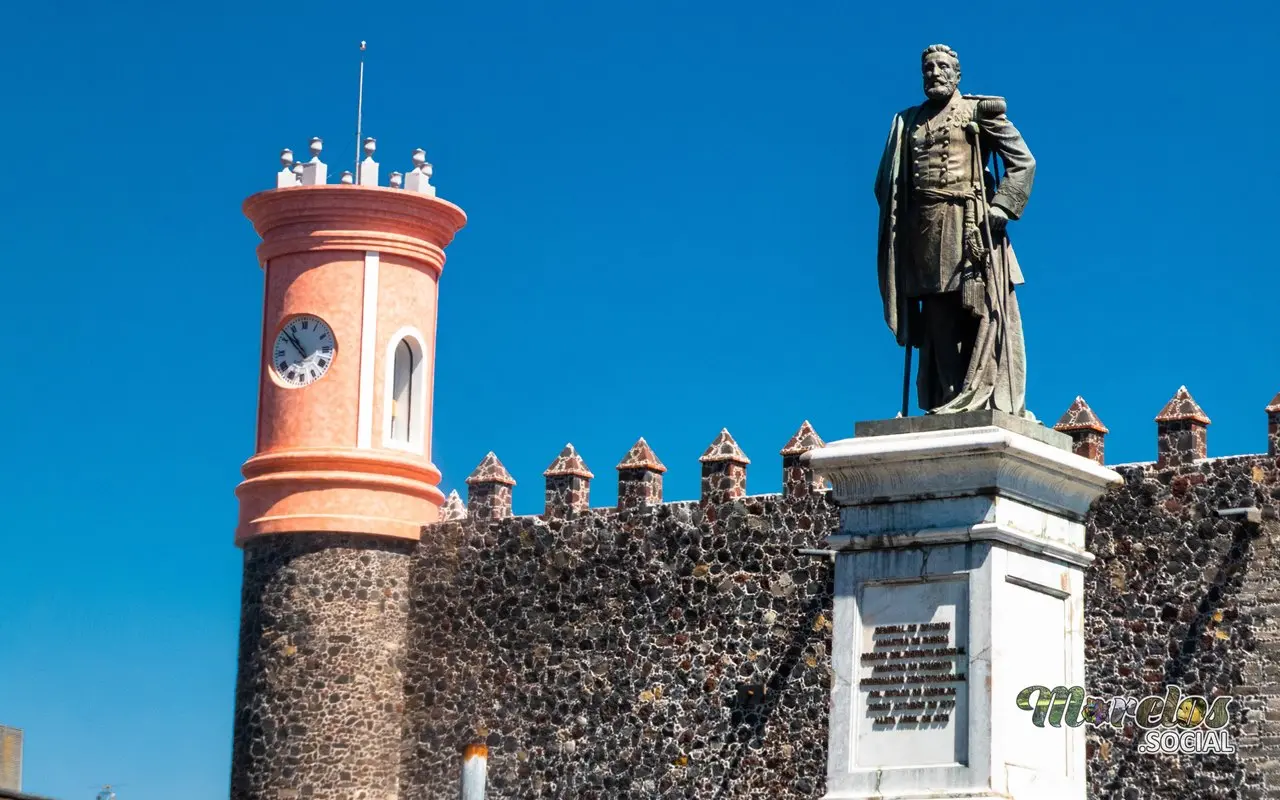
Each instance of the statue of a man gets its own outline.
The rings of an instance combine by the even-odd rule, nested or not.
[[[1028,417],[1025,406],[1025,356],[1021,323],[1014,287],[1024,280],[1004,230],[1008,221],[1020,218],[1032,188],[1035,162],[1023,139],[1005,115],[1005,101],[1000,97],[962,96],[958,90],[961,74],[958,54],[946,45],[932,45],[921,54],[925,102],[896,114],[874,187],[880,208],[878,270],[886,321],[901,345],[919,349],[917,391],[919,406],[931,414],[993,409]],[[998,162],[1003,162],[1004,173],[997,186]]]

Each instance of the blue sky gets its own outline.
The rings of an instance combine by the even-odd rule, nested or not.
[[[882,320],[874,272],[874,172],[892,114],[919,99],[918,51],[941,40],[962,53],[965,91],[1002,95],[1039,162],[1035,195],[1012,233],[1028,282],[1020,294],[1029,351],[1029,407],[1051,423],[1081,393],[1111,428],[1107,452],[1114,463],[1154,458],[1154,414],[1184,382],[1212,418],[1211,455],[1257,452],[1265,447],[1264,405],[1280,388],[1280,358],[1272,212],[1280,162],[1271,158],[1275,11],[1271,4],[1162,4],[1143,11],[1118,3],[1025,4],[1014,15],[967,2],[910,9],[899,4],[718,2],[368,4],[220,2],[216,14],[129,2],[22,4],[0,54],[7,122],[0,129],[7,174],[0,202],[6,257],[0,316],[6,351],[3,555],[0,570],[0,722],[27,730],[26,789],[66,799],[89,798],[100,783],[121,783],[120,800],[211,800],[227,795],[239,597],[239,553],[232,545],[238,470],[253,446],[262,279],[241,200],[272,185],[278,150],[325,136],[331,170],[343,170],[353,151],[357,41],[369,40],[364,122],[386,171],[407,169],[412,148],[427,148],[441,194],[465,208],[471,221],[451,248],[441,286],[434,447],[447,492],[492,448],[517,478],[516,512],[541,511],[541,471],[570,440],[596,472],[595,503],[614,501],[613,466],[642,434],[666,463],[668,499],[696,497],[699,453],[726,426],[752,458],[750,491],[778,490],[778,449],[806,417],[829,440],[851,434],[853,421],[894,415],[902,358]],[[174,329],[197,344],[195,351],[174,351]]]

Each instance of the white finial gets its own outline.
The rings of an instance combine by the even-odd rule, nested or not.
[[[301,162],[295,162],[292,167],[292,173],[300,179],[304,173],[304,164]]]
[[[363,146],[365,157],[358,165],[358,183],[363,186],[378,186],[379,174],[379,165],[374,161],[373,156],[376,149],[376,140],[370,136],[364,140]]]
[[[323,143],[321,137],[313,137],[310,141],[309,147],[312,157],[304,166],[302,180],[302,185],[323,185],[327,183],[327,166],[319,159],[323,148]]]
[[[280,158],[282,168],[277,175],[277,188],[284,188],[298,185],[301,165],[295,163],[292,151],[286,148],[281,151]]]
[[[403,177],[401,172],[392,172],[390,175],[390,186],[397,189],[402,187],[402,181]]]
[[[405,183],[406,190],[422,193],[431,196],[435,196],[436,192],[435,188],[430,185],[430,178],[432,174],[432,167],[426,160],[426,154],[423,149],[419,148],[413,152],[412,158],[415,168],[407,177]]]
[[[351,171],[344,171],[341,175],[340,183],[347,185],[350,185],[354,183],[354,179]]]

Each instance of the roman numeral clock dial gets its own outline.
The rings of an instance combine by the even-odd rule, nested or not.
[[[329,325],[316,316],[304,314],[290,318],[281,329],[274,342],[271,357],[271,367],[275,374],[286,387],[297,388],[308,386],[326,374],[336,354],[336,341]]]

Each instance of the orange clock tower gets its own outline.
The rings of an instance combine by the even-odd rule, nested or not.
[[[234,541],[245,551],[232,782],[234,800],[266,800],[285,796],[397,798],[404,693],[401,671],[407,623],[409,560],[422,525],[435,521],[444,499],[431,457],[431,420],[438,289],[446,247],[467,219],[460,208],[437,197],[424,151],[415,151],[412,172],[390,174],[389,186],[379,186],[374,140],[366,140],[358,176],[347,173],[330,185],[319,139],[313,139],[310,160],[297,164],[286,149],[275,189],[249,196],[243,210],[262,239],[256,254],[265,274],[256,446],[236,490],[241,508]]]
[[[466,221],[462,209],[435,196],[423,157],[409,176],[412,188],[379,187],[369,140],[361,185],[325,185],[317,140],[298,184],[263,192],[246,199],[244,210],[262,239],[257,258],[266,272],[256,453],[244,464],[237,542],[279,533],[330,531],[416,539],[421,525],[435,520],[444,498],[437,486],[441,476],[431,461],[431,411],[438,288],[446,247]]]

